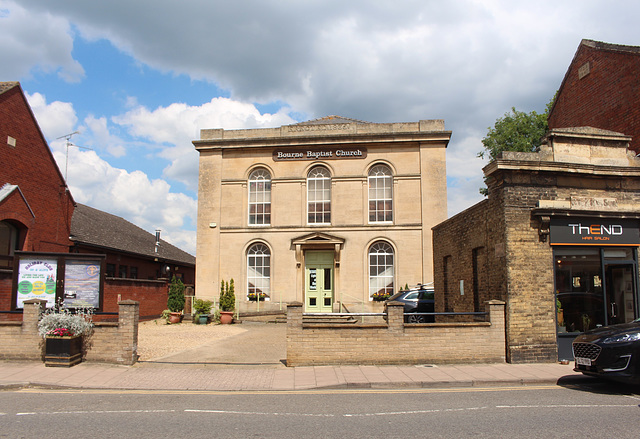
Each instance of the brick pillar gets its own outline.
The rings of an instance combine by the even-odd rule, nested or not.
[[[20,339],[20,343],[25,347],[22,351],[22,356],[26,359],[41,360],[44,355],[44,345],[43,338],[39,335],[37,326],[42,312],[46,309],[46,301],[41,299],[31,299],[24,302],[23,309],[23,318]]]
[[[24,301],[23,312],[23,318],[22,331],[24,335],[30,335],[37,334],[38,330],[37,325],[39,321],[41,313],[46,309],[46,301],[41,299],[32,299]]]
[[[393,301],[386,304],[387,320],[388,331],[398,333],[404,333],[404,304],[400,302]]]
[[[485,303],[485,310],[488,314],[488,320],[492,326],[502,330],[503,332],[505,329],[505,302],[498,300],[491,300],[486,302]]]
[[[302,334],[303,329],[302,325],[303,317],[303,304],[300,302],[292,302],[287,305],[287,349],[286,353],[287,359],[287,366],[295,366],[297,362],[303,347]]]
[[[131,300],[125,300],[118,302],[119,309],[118,326],[118,331],[120,335],[122,346],[122,357],[123,364],[130,365],[134,364],[137,360],[138,333],[139,313],[139,302]]]

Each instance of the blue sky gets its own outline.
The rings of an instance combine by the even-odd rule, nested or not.
[[[582,38],[629,45],[640,45],[640,3],[634,0],[563,2],[519,2],[496,0],[403,0],[396,2],[313,0],[246,0],[231,2],[213,0],[80,2],[72,0],[0,0],[0,81],[20,81],[63,174],[68,168],[68,183],[76,201],[123,217],[152,233],[158,227],[166,240],[195,255],[198,157],[191,142],[199,137],[199,129],[273,127],[328,115],[338,115],[374,122],[399,122],[442,118],[453,135],[447,153],[448,198],[450,216],[479,201],[484,162],[476,157],[488,128],[509,109],[542,111],[559,86]],[[67,156],[64,135],[77,131]]]

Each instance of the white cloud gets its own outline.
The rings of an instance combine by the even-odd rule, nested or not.
[[[232,129],[270,127],[293,123],[296,122],[282,110],[275,114],[261,114],[254,105],[225,98],[215,98],[200,106],[191,106],[181,103],[177,103],[151,110],[139,105],[123,114],[113,117],[114,122],[127,128],[130,135],[157,143],[161,149],[157,156],[171,162],[164,170],[163,176],[182,182],[190,189],[197,190],[198,167],[198,155],[191,141],[199,138],[199,129],[218,128]]]
[[[84,69],[71,55],[73,47],[73,37],[69,22],[62,15],[45,11],[38,12],[26,8],[11,0],[0,0],[0,8],[3,12],[0,16],[0,53],[2,53],[2,65],[0,69],[0,76],[6,80],[13,80],[27,76],[35,71],[40,71],[48,73],[55,72],[63,79],[68,82],[76,82],[84,77]]]
[[[71,103],[57,101],[47,104],[45,96],[39,93],[30,94],[26,94],[27,99],[33,111],[39,126],[45,135],[52,139],[56,139],[61,136],[74,132],[77,121],[77,117],[75,112]]]

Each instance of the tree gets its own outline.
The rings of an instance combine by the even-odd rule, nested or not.
[[[511,112],[498,119],[493,128],[490,128],[485,138],[482,139],[484,150],[478,153],[478,157],[483,158],[487,158],[491,161],[496,159],[502,151],[538,152],[543,139],[548,130],[548,124],[547,120],[549,112],[555,100],[557,92],[547,105],[544,112],[540,114],[535,111],[528,113],[519,111],[512,107]],[[488,188],[480,188],[480,193],[486,196],[488,193]]]

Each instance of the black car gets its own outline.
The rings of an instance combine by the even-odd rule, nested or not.
[[[574,370],[585,374],[633,384],[640,384],[640,318],[632,322],[607,326],[590,330],[579,336],[573,341],[573,350],[575,361],[575,366]]]
[[[434,313],[434,291],[432,287],[421,285],[418,286],[405,291],[402,291],[390,297],[387,301],[396,301],[404,303],[404,314],[417,313]],[[430,323],[435,321],[434,316],[432,315],[405,315],[405,323]]]

